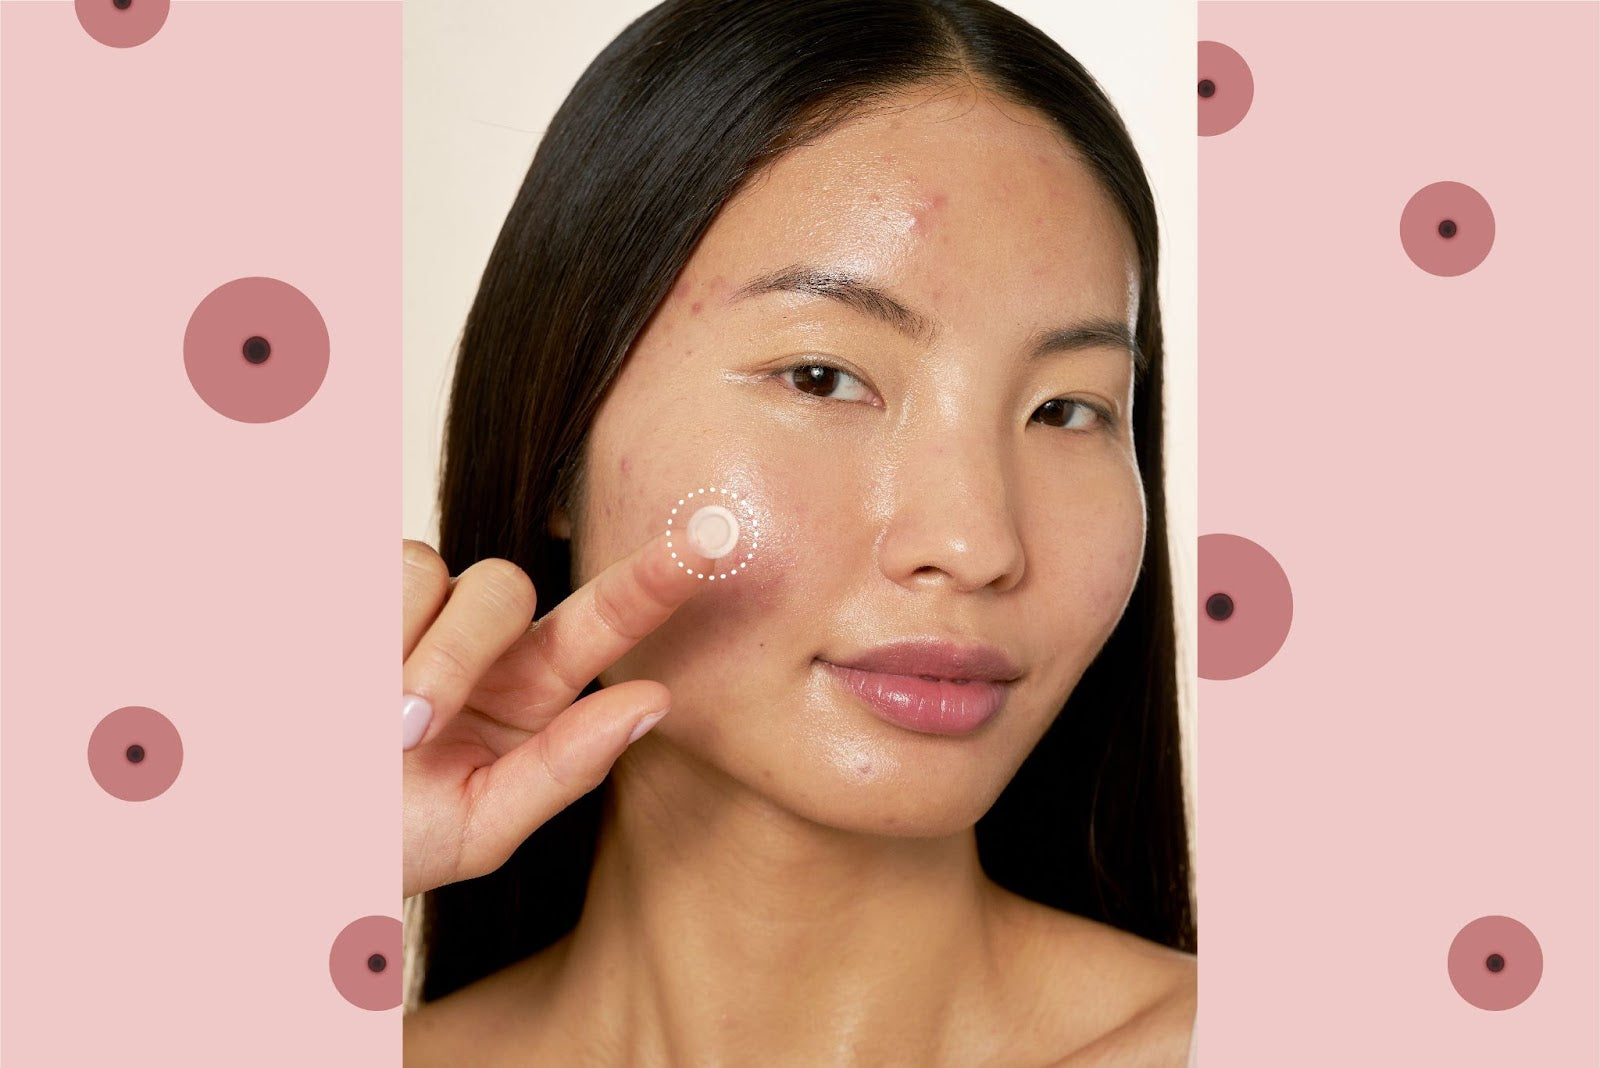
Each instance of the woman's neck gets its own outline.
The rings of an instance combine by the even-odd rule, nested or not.
[[[1015,1007],[1005,1004],[1014,958],[1008,898],[981,872],[973,829],[937,839],[852,834],[804,820],[753,794],[715,769],[682,764],[681,752],[629,752],[614,769],[581,921],[551,956],[545,1005],[565,1036],[589,1049],[612,1050],[617,1064],[759,1064],[775,1049],[796,1064],[976,1063],[1014,1043]]]

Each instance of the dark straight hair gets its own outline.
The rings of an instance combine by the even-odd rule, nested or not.
[[[1123,617],[1053,723],[976,829],[980,860],[991,880],[1034,901],[1097,919],[1173,947],[1196,951],[1180,754],[1173,598],[1163,476],[1162,331],[1157,289],[1158,231],[1152,193],[1130,138],[1107,96],[1076,59],[1023,19],[985,0],[667,0],[632,23],[590,65],[550,123],[493,248],[461,336],[444,441],[439,552],[454,575],[484,557],[508,558],[533,578],[541,615],[571,593],[569,544],[547,533],[553,511],[573,506],[582,492],[581,457],[593,419],[637,337],[673,286],[715,215],[748,179],[788,150],[825,134],[861,109],[922,83],[967,81],[1052,119],[1119,207],[1138,249],[1140,278],[1136,342],[1149,364],[1136,378],[1133,428],[1147,505],[1147,546],[1137,583]],[[575,927],[582,910],[607,780],[540,828],[494,873],[428,891],[422,903],[420,1002],[433,1001],[556,942]]]

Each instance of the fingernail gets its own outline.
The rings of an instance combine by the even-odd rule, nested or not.
[[[411,694],[405,694],[403,704],[403,751],[413,749],[420,741],[431,720],[433,710],[431,704],[426,698]]]
[[[666,715],[668,710],[664,709],[645,717],[636,725],[629,737],[628,741],[630,745],[635,742],[649,730]]]

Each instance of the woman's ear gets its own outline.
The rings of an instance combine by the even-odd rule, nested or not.
[[[548,531],[551,536],[561,540],[571,540],[571,522],[565,509],[558,509],[552,515],[548,527]]]

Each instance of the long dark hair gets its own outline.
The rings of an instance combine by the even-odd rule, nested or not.
[[[976,829],[981,864],[992,881],[1032,900],[1100,920],[1177,949],[1196,950],[1181,769],[1173,602],[1163,475],[1162,330],[1157,288],[1158,228],[1151,189],[1126,129],[1099,85],[1057,42],[988,0],[669,0],[633,22],[589,67],[551,121],[493,249],[462,334],[445,435],[439,551],[453,574],[491,555],[515,562],[534,580],[541,614],[571,593],[569,543],[548,535],[549,516],[581,492],[581,454],[594,417],[638,335],[671,289],[715,215],[746,180],[785,151],[821,136],[864,105],[925,82],[964,77],[1053,119],[1115,199],[1137,244],[1141,280],[1136,341],[1150,362],[1135,383],[1134,434],[1147,503],[1147,547],[1126,613],[1050,728]],[[423,895],[420,1001],[432,1001],[550,945],[572,930],[581,913],[598,832],[604,783],[531,835],[498,871]]]

